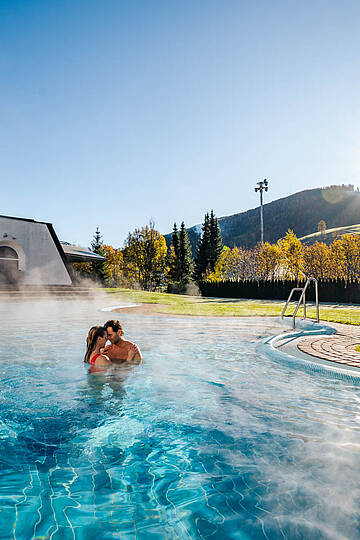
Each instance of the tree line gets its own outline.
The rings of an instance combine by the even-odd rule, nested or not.
[[[193,258],[185,223],[181,222],[179,230],[175,222],[169,249],[166,244],[165,238],[156,230],[153,222],[129,233],[122,250],[103,243],[99,230],[97,229],[91,245],[91,250],[105,257],[105,262],[87,263],[74,263],[74,269],[79,276],[92,278],[109,287],[118,287],[141,288],[145,290],[167,289],[178,292],[184,292],[190,283],[204,281],[212,282],[250,280],[266,280],[293,279],[298,282],[310,276],[319,280],[342,279],[345,283],[360,282],[360,236],[355,234],[345,234],[335,239],[329,246],[324,241],[317,241],[311,246],[303,245],[291,229],[275,243],[257,244],[252,250],[239,247],[230,248],[223,245],[218,221],[213,211],[205,214],[201,235]],[[325,222],[319,222],[319,231],[324,230]]]
[[[223,249],[220,229],[215,215],[213,211],[205,215],[195,256],[193,257],[186,227],[182,221],[179,230],[175,222],[170,247],[168,249],[165,239],[156,229],[153,220],[147,225],[129,232],[122,249],[117,249],[103,242],[99,229],[97,228],[91,244],[91,251],[105,257],[105,262],[85,263],[74,263],[73,267],[77,275],[81,278],[90,278],[110,287],[120,286],[133,288],[137,287],[151,291],[171,285],[178,285],[178,291],[185,291],[187,285],[193,281],[199,281],[214,270]]]
[[[244,249],[237,247],[232,249],[224,248],[215,266],[214,271],[206,276],[205,281],[244,280],[260,280],[294,279],[298,282],[303,280],[307,277],[313,277],[319,280],[327,280],[342,279],[345,283],[360,282],[360,236],[356,234],[345,234],[337,238],[329,245],[322,241],[317,241],[313,244],[308,246],[303,244],[290,229],[285,236],[272,245],[268,242],[259,244],[252,249]]]

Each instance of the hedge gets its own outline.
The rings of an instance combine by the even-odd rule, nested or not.
[[[286,300],[294,287],[301,287],[306,283],[303,280],[300,284],[293,280],[285,280],[265,281],[252,280],[232,281],[211,282],[202,281],[198,283],[202,296],[209,297],[239,298],[254,299],[267,299]],[[336,280],[318,281],[320,302],[360,303],[360,283],[347,283],[342,279]],[[306,292],[306,298],[311,301],[315,299],[314,289],[314,284],[310,283]],[[292,296],[294,300],[299,298],[300,291]]]

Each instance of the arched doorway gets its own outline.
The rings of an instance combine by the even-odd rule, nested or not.
[[[19,282],[21,274],[19,270],[19,257],[16,251],[12,248],[8,246],[0,246],[0,285],[15,285]]]

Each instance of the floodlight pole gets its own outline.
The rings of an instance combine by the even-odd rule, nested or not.
[[[264,180],[257,183],[258,187],[255,187],[255,192],[259,191],[260,197],[260,216],[261,236],[261,244],[265,243],[264,242],[264,233],[263,212],[263,191],[268,191],[268,182],[265,178]]]

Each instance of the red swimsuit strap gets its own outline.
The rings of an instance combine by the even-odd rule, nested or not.
[[[101,357],[101,354],[98,354],[94,355],[90,362],[90,364],[94,365],[96,361],[96,360],[100,355]]]

